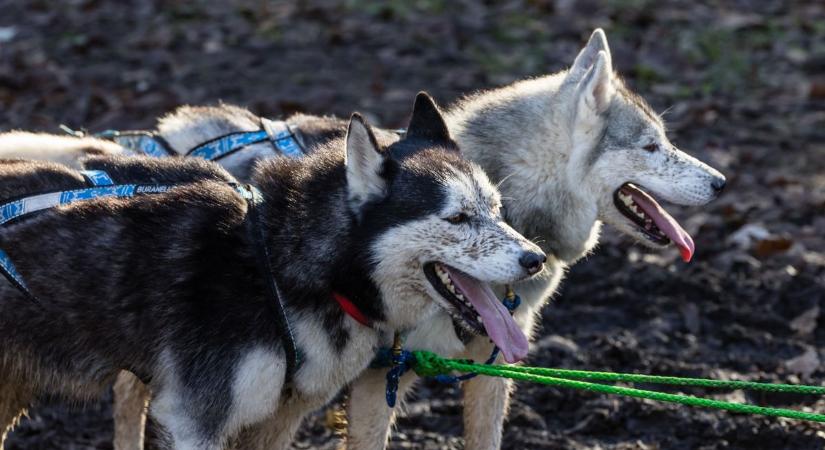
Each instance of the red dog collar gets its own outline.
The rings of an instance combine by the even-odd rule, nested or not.
[[[362,325],[367,326],[367,327],[371,326],[371,321],[367,318],[365,314],[359,310],[357,306],[351,302],[348,298],[338,293],[333,292],[332,296],[336,301],[344,312]]]

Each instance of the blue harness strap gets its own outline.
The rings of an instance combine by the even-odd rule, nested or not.
[[[261,130],[230,133],[216,138],[199,145],[187,152],[185,156],[194,156],[212,161],[216,161],[248,146],[269,140],[276,152],[290,157],[297,158],[304,156],[305,152],[295,134],[285,121],[273,121],[261,118]]]
[[[41,307],[42,305],[29,291],[24,282],[21,276],[12,262],[10,258],[4,251],[0,249],[0,270],[7,279],[16,287],[24,293],[28,297]]]
[[[134,154],[156,157],[166,157],[176,155],[164,138],[155,133],[147,131],[125,131],[107,130],[93,135],[96,137],[110,140],[125,148]]]
[[[214,161],[226,156],[250,145],[266,141],[270,138],[264,130],[249,132],[237,132],[224,135],[201,144],[188,151],[185,156],[190,156],[199,157],[207,160]]]
[[[130,197],[136,194],[140,185],[130,184],[122,185],[108,185],[40,194],[20,199],[0,205],[0,225],[28,214],[81,200],[87,200],[102,197]]]
[[[301,144],[292,128],[284,121],[273,121],[263,118],[261,118],[261,127],[267,132],[270,140],[277,149],[284,155],[295,158],[301,157],[306,155],[306,151]]]
[[[189,150],[185,155],[197,157],[212,161],[216,161],[220,159],[254,144],[269,141],[277,154],[282,154],[289,157],[298,158],[306,155],[306,150],[301,143],[295,131],[284,121],[273,121],[261,117],[259,130],[234,132],[223,135],[200,144]],[[156,157],[163,157],[176,156],[177,154],[163,137],[157,133],[149,131],[127,131],[108,130],[94,134],[94,137],[111,140],[134,154]],[[76,131],[62,124],[61,129],[74,136],[81,137],[86,135],[86,131]]]
[[[106,172],[99,170],[81,170],[80,172],[88,182],[94,186],[101,186],[112,185],[115,183]]]

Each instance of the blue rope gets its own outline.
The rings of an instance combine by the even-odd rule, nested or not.
[[[416,363],[416,359],[412,352],[406,350],[402,350],[392,356],[392,367],[388,372],[386,376],[387,385],[386,386],[386,400],[387,404],[391,409],[395,406],[397,398],[397,393],[399,381],[402,375],[414,367]]]
[[[370,367],[374,368],[391,367],[386,376],[386,403],[392,409],[397,401],[397,393],[399,381],[402,376],[416,365],[416,359],[413,353],[399,348],[380,348]],[[448,375],[444,374],[436,375],[433,379],[441,383],[450,384],[468,380],[476,377],[479,373],[468,373],[461,375]],[[501,301],[512,315],[521,303],[520,296],[509,294]],[[491,354],[484,364],[489,365],[493,364],[500,353],[500,349],[494,345]]]

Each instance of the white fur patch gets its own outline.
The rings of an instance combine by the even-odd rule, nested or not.
[[[34,133],[17,131],[0,134],[0,158],[9,159],[19,158],[24,159],[49,161],[66,165],[77,169],[81,168],[80,160],[91,154],[89,150],[99,153],[120,154],[125,151],[122,147],[110,141],[88,137],[79,138],[71,136],[64,136],[41,133]]]
[[[277,354],[270,349],[263,347],[257,347],[245,353],[237,366],[232,387],[233,410],[227,425],[227,433],[231,434],[242,426],[260,421],[275,411],[279,402],[284,380],[285,370],[285,360],[282,354]]]
[[[426,321],[414,328],[406,335],[405,342],[405,347],[411,350],[426,350],[431,351],[443,356],[453,356],[458,354],[464,349],[464,345],[456,335],[454,326],[452,320],[445,314],[439,314],[434,316],[431,320]]]
[[[321,398],[323,402],[327,401],[367,366],[374,356],[379,334],[374,330],[363,326],[348,316],[344,316],[345,326],[349,334],[347,345],[339,352],[331,344],[328,331],[319,318],[310,314],[290,312],[290,316],[295,324],[294,330],[296,345],[303,349],[312,349],[303,355],[302,363],[294,379],[295,386],[304,396]]]
[[[196,426],[187,413],[182,386],[177,375],[176,364],[170,351],[163,350],[159,358],[159,366],[156,372],[160,374],[158,382],[161,387],[157,392],[150,405],[150,410],[152,415],[170,435],[175,449],[190,450],[202,449],[204,439],[199,434]]]

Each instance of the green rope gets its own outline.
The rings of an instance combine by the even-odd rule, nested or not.
[[[697,387],[728,389],[737,389],[815,395],[825,395],[825,386],[813,386],[729,380],[720,380],[696,378],[619,373],[533,367],[505,365],[507,371],[562,378],[598,381],[641,383]]]
[[[524,367],[507,365],[483,365],[464,360],[443,358],[430,352],[416,351],[414,354],[416,361],[414,369],[418,375],[427,377],[459,371],[533,382],[567,388],[585,390],[607,394],[620,395],[686,405],[724,410],[737,413],[754,414],[825,423],[825,415],[782,408],[774,408],[716,400],[687,395],[667,393],[581,381],[579,379],[620,382],[649,383],[720,388],[742,389],[809,394],[825,394],[825,387],[736,381],[729,381],[602,372]]]

